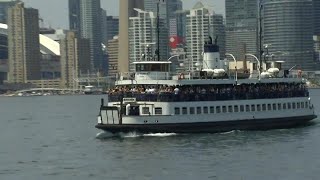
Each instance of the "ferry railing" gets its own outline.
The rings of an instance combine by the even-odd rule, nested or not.
[[[131,93],[131,92],[120,94],[109,94],[108,98],[110,102],[119,102],[123,98],[134,98],[138,101],[157,102],[177,102],[200,101],[216,101],[239,100],[263,99],[289,98],[290,97],[308,97],[309,95],[308,91],[306,90],[282,91],[284,92],[276,91],[269,92],[262,90],[258,92],[245,92],[247,93],[230,91],[229,92],[211,93],[187,93],[189,94],[183,93],[178,94],[170,93],[153,93],[155,94],[147,93]]]

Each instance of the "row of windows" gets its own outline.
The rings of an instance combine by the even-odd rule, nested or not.
[[[293,102],[291,103],[283,103],[263,104],[259,104],[243,105],[239,105],[219,106],[214,106],[206,107],[208,106],[200,107],[188,107],[190,108],[185,107],[179,108],[181,107],[175,107],[174,111],[175,115],[186,114],[203,114],[228,113],[245,112],[266,111],[270,111],[292,109],[301,109],[310,107],[308,102]]]

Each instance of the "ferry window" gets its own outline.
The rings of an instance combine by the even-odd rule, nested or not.
[[[255,111],[255,105],[251,105],[251,111]]]
[[[180,115],[180,108],[179,107],[175,107],[175,115]]]
[[[221,113],[221,109],[220,106],[217,106],[216,109],[216,113]]]
[[[222,106],[222,112],[225,113],[227,112],[227,107],[226,106]]]
[[[246,105],[246,112],[250,112],[250,106],[248,105]]]
[[[244,112],[244,105],[240,105],[240,112]]]
[[[259,103],[257,106],[257,111],[261,111],[261,105]]]
[[[194,107],[190,107],[189,110],[190,110],[190,114],[195,114],[195,110]]]
[[[187,107],[183,107],[182,110],[182,114],[187,114]]]
[[[302,103],[301,101],[301,108],[305,108],[304,105],[303,101]]]
[[[210,113],[213,114],[214,112],[214,107],[212,105],[210,108]]]
[[[203,112],[204,114],[208,114],[208,107],[203,107]]]
[[[155,114],[158,115],[162,115],[162,108],[160,107],[156,107],[155,110]]]
[[[272,105],[273,106],[273,110],[277,110],[276,105],[274,102]]]
[[[287,103],[288,110],[289,109],[291,109],[291,103]]]
[[[142,107],[142,114],[150,114],[149,107]]]
[[[305,102],[305,108],[308,108],[308,102]]]
[[[286,103],[283,104],[283,109],[286,109]]]
[[[295,109],[296,109],[296,103],[292,103],[292,108]]]
[[[278,103],[278,110],[281,110],[282,108],[281,103]]]
[[[239,112],[239,106],[235,105],[234,108],[234,112]]]
[[[266,111],[266,104],[262,104],[262,111]]]
[[[233,106],[228,106],[228,112],[231,112],[229,113],[233,112],[232,107]]]
[[[298,102],[297,104],[297,108],[300,109],[300,103]]]
[[[201,107],[197,107],[197,114],[201,114]]]
[[[272,104],[268,104],[267,106],[269,112],[270,111],[272,110],[271,105]]]

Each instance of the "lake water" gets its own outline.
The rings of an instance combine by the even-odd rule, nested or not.
[[[0,180],[43,180],[74,180],[127,179],[145,180],[152,179],[158,180],[203,179],[274,180],[278,179],[284,180],[319,179],[320,173],[320,122],[318,118],[312,125],[300,128],[263,131],[236,131],[218,134],[151,134],[145,135],[133,134],[124,134],[119,137],[110,137],[94,128],[98,111],[101,96],[49,96],[45,97],[0,97]],[[311,90],[312,100],[319,116],[320,104],[320,90]]]

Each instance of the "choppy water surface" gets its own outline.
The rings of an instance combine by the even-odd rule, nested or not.
[[[101,96],[54,96],[50,97],[0,97],[0,104],[0,180],[27,180],[44,179],[48,180],[67,179],[86,180],[97,179],[179,179],[250,179],[254,180],[285,179],[291,180],[310,179],[319,179],[320,155],[320,124],[319,120],[314,121],[313,125],[301,128],[266,131],[235,131],[218,134],[199,134],[195,135],[185,134],[143,134],[131,133],[114,136],[99,131],[94,128]],[[320,111],[320,90],[312,90],[311,94],[317,111]]]

